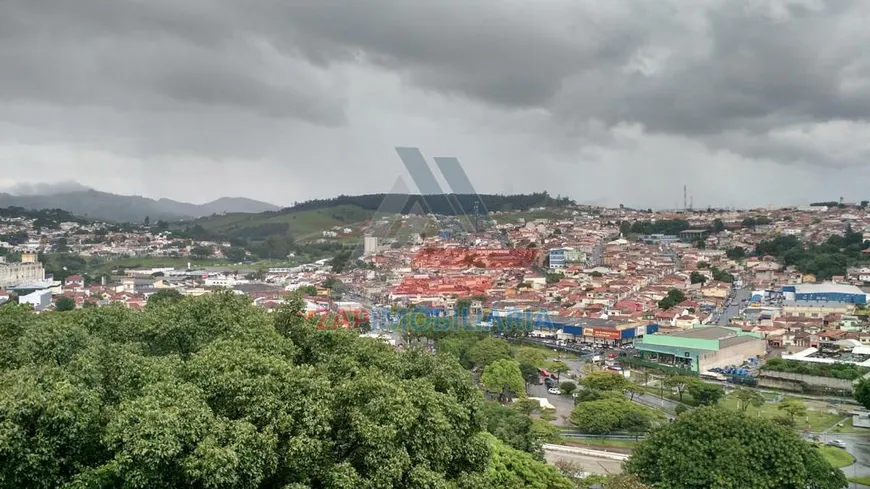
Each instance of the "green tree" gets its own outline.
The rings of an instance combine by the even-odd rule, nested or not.
[[[56,299],[55,304],[55,310],[60,312],[69,311],[76,309],[76,305],[75,301],[71,298],[66,296],[61,296]]]
[[[582,402],[574,408],[569,419],[580,430],[586,433],[599,434],[606,434],[616,431],[633,429],[638,430],[638,425],[643,424],[647,429],[665,418],[663,413],[629,401],[621,397],[609,397],[597,400]],[[640,433],[636,431],[632,433]]]
[[[234,247],[224,248],[223,253],[227,260],[234,263],[242,262],[247,258],[247,253],[244,248]]]
[[[722,220],[718,218],[716,218],[713,223],[713,229],[714,233],[720,233],[724,231],[725,230],[725,226]]]
[[[687,391],[691,384],[698,382],[697,378],[685,376],[671,376],[665,378],[663,382],[665,386],[676,390],[679,397],[680,402],[683,402],[683,396]]]
[[[505,406],[493,401],[484,402],[483,413],[486,420],[486,430],[503,442],[516,449],[534,454],[538,458],[543,459],[541,444],[532,432],[532,419],[527,415],[512,407]]]
[[[147,302],[147,307],[153,307],[162,303],[175,303],[180,301],[185,297],[176,289],[167,288],[169,289],[161,289],[149,296]]]
[[[540,381],[540,375],[537,367],[531,364],[522,362],[519,364],[521,373],[523,378],[526,385],[534,384],[538,384]]]
[[[351,251],[343,250],[334,255],[330,261],[330,265],[334,273],[343,273],[351,257]]]
[[[714,405],[725,396],[724,390],[721,386],[707,383],[700,381],[694,381],[689,384],[688,388],[688,392],[699,405]]]
[[[711,268],[713,278],[714,280],[723,282],[730,283],[734,282],[734,276],[716,267]]]
[[[726,255],[729,259],[734,260],[738,260],[742,259],[746,257],[746,250],[741,247],[734,247],[726,250]]]
[[[571,381],[564,381],[559,384],[559,388],[564,394],[571,395],[577,388],[577,384]]]
[[[626,388],[630,382],[628,379],[621,375],[607,371],[593,372],[582,378],[581,383],[584,388],[588,389],[601,391],[622,390]]]
[[[486,469],[480,473],[465,475],[461,477],[458,486],[463,489],[574,489],[574,485],[571,480],[561,474],[555,467],[536,461],[533,455],[513,448],[489,435],[488,441],[491,452]],[[419,483],[408,487],[440,487],[433,485],[424,485]]]
[[[305,285],[296,289],[296,292],[304,296],[317,296],[317,288],[312,285]]]
[[[695,284],[699,283],[703,284],[707,281],[707,277],[704,275],[696,271],[692,271],[690,275],[690,283]]]
[[[793,398],[787,398],[778,404],[777,408],[788,416],[792,424],[796,424],[796,420],[806,416],[807,412],[806,405],[800,400]]]
[[[744,389],[738,389],[733,395],[739,402],[739,407],[742,412],[747,411],[748,407],[752,406],[757,408],[763,406],[765,402],[764,397],[755,390],[748,389],[742,388]]]
[[[467,354],[468,360],[476,367],[484,367],[498,360],[513,358],[512,346],[505,340],[493,337],[488,337],[473,345],[469,350]]]
[[[494,393],[498,394],[500,400],[505,400],[510,398],[512,393],[521,397],[525,397],[524,381],[518,364],[515,360],[501,359],[495,361],[487,366],[484,370],[480,380],[488,392]]]
[[[794,432],[761,417],[749,417],[741,413],[715,407],[703,407],[684,412],[672,423],[652,432],[635,447],[624,468],[626,473],[635,475],[644,483],[658,488],[703,489],[745,488],[764,489],[842,489],[847,483],[844,474],[826,462],[819,451],[803,440]]]
[[[561,374],[571,371],[570,367],[565,363],[561,361],[553,361],[547,363],[546,366],[547,370],[551,371],[551,372],[556,374],[556,380],[560,380]]]
[[[547,361],[547,356],[544,352],[536,348],[524,347],[518,349],[515,354],[514,357],[517,362],[530,364],[536,367],[543,367]]]
[[[409,348],[402,351],[345,330],[320,330],[305,317],[302,298],[292,295],[275,313],[268,313],[229,291],[176,301],[156,302],[140,313],[119,305],[94,308],[71,314],[34,314],[16,304],[0,308],[0,434],[0,488],[109,487],[153,488],[454,487],[458,488],[527,487],[570,487],[563,477],[529,453],[518,451],[488,435],[480,391],[454,357]],[[525,435],[536,445],[541,430],[532,423]]]
[[[686,300],[686,296],[681,290],[677,289],[671,289],[663,299],[658,302],[659,309],[666,310]]]
[[[854,388],[854,398],[863,406],[868,409],[870,409],[870,379],[863,378],[858,381]]]
[[[195,258],[202,259],[208,258],[213,256],[214,252],[213,248],[209,246],[197,246],[190,249],[190,255]]]
[[[699,261],[696,265],[698,269],[705,269],[710,268],[710,264],[707,262],[703,261]]]

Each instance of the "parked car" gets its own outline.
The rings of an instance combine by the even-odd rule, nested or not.
[[[557,383],[554,379],[547,377],[544,381],[546,386],[549,388],[555,387],[557,384]]]
[[[559,395],[561,394],[561,390],[555,387],[548,389],[548,393],[555,395]]]
[[[847,449],[845,443],[841,440],[832,440],[828,442],[827,441],[827,445],[832,446],[843,449]]]

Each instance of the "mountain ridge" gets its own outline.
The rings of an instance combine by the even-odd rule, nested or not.
[[[164,198],[156,199],[140,196],[122,195],[99,191],[94,189],[64,191],[45,194],[28,194],[16,195],[6,192],[0,194],[0,207],[20,207],[33,210],[46,209],[62,209],[76,215],[93,219],[118,222],[143,222],[147,216],[151,222],[189,220],[226,212],[257,213],[280,210],[282,207],[248,198],[240,197],[224,197],[202,204],[195,204]]]

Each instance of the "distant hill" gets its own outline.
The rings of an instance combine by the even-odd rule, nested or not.
[[[256,213],[280,210],[279,206],[244,198],[223,198],[201,205],[193,204],[167,199],[157,200],[140,196],[125,196],[88,189],[36,195],[32,194],[16,195],[9,193],[0,193],[0,207],[21,207],[27,209],[62,209],[76,215],[99,220],[141,223],[148,216],[152,223],[160,220],[169,221],[188,220],[225,212],[234,213]]]
[[[418,194],[373,194],[353,196],[342,195],[331,199],[317,199],[299,203],[281,212],[289,212],[329,208],[344,205],[356,206],[366,210],[406,214],[419,210],[423,212],[445,215],[454,215],[473,214],[476,202],[478,211],[482,214],[488,211],[522,211],[538,207],[558,208],[576,204],[568,197],[552,197],[546,192],[538,193],[504,195],[492,194],[446,194],[422,196]]]

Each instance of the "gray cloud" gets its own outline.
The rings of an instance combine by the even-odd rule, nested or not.
[[[765,196],[792,203],[796,187],[805,193],[824,192],[830,184],[855,185],[845,172],[864,167],[868,157],[870,98],[870,31],[865,28],[870,4],[856,0],[658,0],[559,0],[550,2],[355,0],[186,0],[3,1],[0,12],[0,167],[28,164],[51,170],[36,178],[74,179],[101,189],[150,194],[203,201],[225,194],[265,194],[279,204],[338,193],[386,191],[400,167],[391,147],[420,145],[429,156],[458,156],[485,191],[549,190],[587,200],[637,198],[653,205],[672,205],[662,188],[707,187],[709,171],[730,171],[746,179],[758,174],[781,175],[780,168],[803,168],[792,177],[815,179],[817,187],[784,178],[781,189],[764,189]],[[754,187],[719,178],[731,187],[715,196],[757,203]],[[655,177],[665,169],[676,177]],[[648,172],[643,182],[631,178]]]

